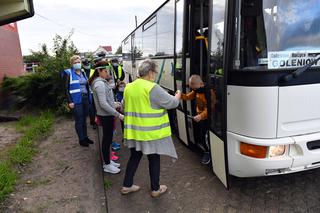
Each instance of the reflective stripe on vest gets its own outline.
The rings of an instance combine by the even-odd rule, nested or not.
[[[82,98],[81,94],[79,78],[73,69],[67,69],[66,68],[65,73],[68,74],[70,79],[69,84],[69,92],[71,96],[72,100],[74,104],[78,104],[82,103]],[[81,71],[81,73],[84,77],[87,81],[88,80],[87,77],[83,71]],[[92,98],[90,94],[89,97],[89,102],[92,103]],[[90,91],[90,88],[89,89]]]
[[[170,124],[168,116],[167,111],[163,109],[156,110],[151,107],[150,96],[150,92],[156,84],[152,82],[142,79],[138,79],[133,82],[128,84],[125,89],[124,94],[124,105],[125,103],[124,112],[124,138],[128,140],[145,141],[159,140],[166,137],[171,136],[171,131]]]

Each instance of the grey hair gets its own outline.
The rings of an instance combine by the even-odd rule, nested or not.
[[[141,61],[139,64],[138,69],[138,73],[139,77],[143,77],[148,75],[150,71],[153,72],[157,73],[156,69],[157,67],[157,66],[156,62],[150,59],[148,59]]]

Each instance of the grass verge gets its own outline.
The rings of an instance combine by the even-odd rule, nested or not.
[[[105,176],[104,179],[104,184],[105,190],[107,190],[111,188],[112,184],[110,180]]]
[[[40,139],[48,135],[54,120],[54,116],[52,112],[48,111],[42,113],[38,116],[27,116],[21,119],[16,125],[16,129],[24,135],[20,138],[15,146],[9,148],[6,152],[1,155],[8,155],[8,158],[0,161],[0,202],[3,202],[7,195],[13,191],[16,183],[18,166],[20,166],[30,162],[32,158],[36,151],[36,142]]]

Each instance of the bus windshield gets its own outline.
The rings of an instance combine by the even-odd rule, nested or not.
[[[319,0],[311,0],[306,3],[305,1],[297,0],[284,0],[280,1],[264,1],[264,17],[267,36],[268,51],[281,51],[304,50],[309,50],[320,49],[320,7],[318,6]]]
[[[263,16],[265,25],[268,55],[269,62],[268,63],[268,68],[289,68],[303,66],[310,60],[320,53],[320,7],[318,6],[319,0],[308,0],[304,1],[298,0],[284,0],[278,1],[275,0],[271,1],[263,1]]]

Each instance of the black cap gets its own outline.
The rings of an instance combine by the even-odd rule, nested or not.
[[[100,52],[96,55],[99,57],[105,57],[106,56],[105,52]]]
[[[118,61],[119,63],[118,58],[112,58],[111,61],[113,63],[118,63]]]
[[[82,64],[86,66],[90,65],[90,60],[88,58],[85,58],[82,60]]]

